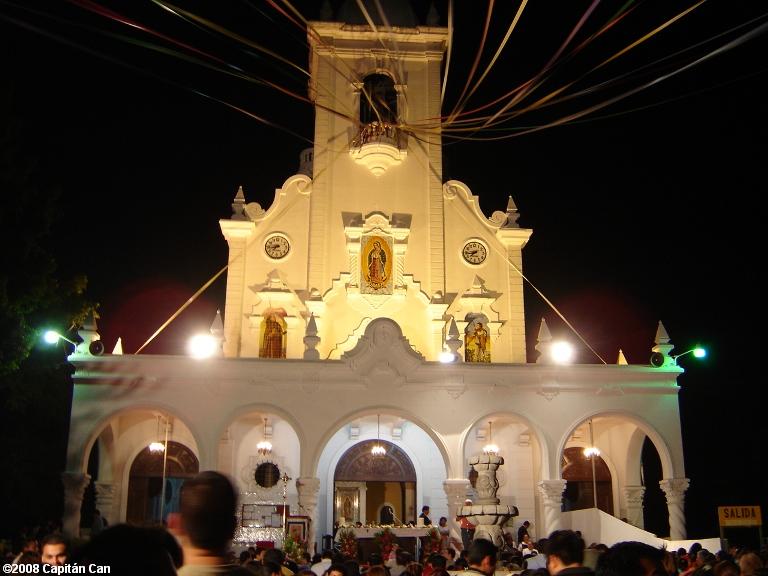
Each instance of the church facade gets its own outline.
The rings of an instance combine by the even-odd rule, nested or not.
[[[243,189],[234,197],[232,215],[219,223],[229,250],[225,311],[211,328],[219,343],[217,356],[204,360],[178,356],[90,354],[89,343],[100,338],[93,324],[80,332],[84,341],[70,358],[76,370],[65,487],[65,530],[78,534],[84,490],[92,482],[97,506],[110,522],[164,520],[178,505],[178,486],[197,470],[216,469],[233,477],[241,492],[239,543],[280,538],[285,524],[316,545],[336,522],[401,523],[415,519],[424,504],[452,522],[465,499],[474,497],[474,479],[467,461],[493,443],[506,462],[499,472],[499,498],[520,512],[513,525],[529,519],[538,538],[560,527],[564,510],[595,507],[643,528],[642,450],[649,443],[658,454],[672,540],[685,538],[684,497],[689,481],[685,476],[676,379],[681,372],[670,355],[672,345],[660,324],[654,349],[658,365],[557,365],[550,358],[551,337],[542,323],[535,362],[527,362],[521,254],[533,230],[521,228],[513,199],[487,218],[469,187],[458,181],[443,182],[440,122],[441,67],[448,36],[445,28],[417,26],[380,29],[341,22],[313,22],[310,29],[310,93],[316,105],[314,149],[303,152],[302,172],[287,179],[267,208],[248,200]],[[599,448],[599,456],[584,457],[587,448]]]

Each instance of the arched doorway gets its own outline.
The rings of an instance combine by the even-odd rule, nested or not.
[[[416,474],[414,466],[407,454],[395,444],[381,440],[366,440],[351,447],[342,455],[336,467],[334,477],[334,523],[338,521],[370,523],[403,523],[416,520]],[[377,445],[386,449],[383,455],[372,455],[372,448]]]
[[[562,461],[562,478],[567,481],[563,497],[563,507],[564,511],[593,508],[595,504],[595,486],[597,490],[597,507],[607,513],[613,515],[613,499],[611,475],[609,468],[600,456],[586,456],[582,447],[571,447],[564,450]],[[594,457],[594,469],[592,459]]]
[[[160,511],[162,507],[162,522],[166,520],[169,513],[178,512],[180,489],[185,479],[193,476],[199,472],[199,461],[191,450],[181,443],[169,441],[167,447],[167,457],[161,452],[152,452],[147,446],[138,454],[131,466],[129,479],[126,521],[132,524],[161,524]],[[163,480],[165,480],[165,503],[161,508],[161,498],[163,494]],[[165,458],[165,474],[163,473]]]

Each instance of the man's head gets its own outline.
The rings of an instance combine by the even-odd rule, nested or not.
[[[627,541],[615,544],[607,551],[599,555],[595,572],[596,576],[652,576],[665,574],[663,566],[663,550],[644,543],[633,541]]]
[[[523,527],[527,528],[530,527],[530,522],[526,520],[526,521],[523,522]]]
[[[497,553],[497,549],[491,541],[481,538],[476,538],[469,547],[467,558],[469,566],[486,574],[491,575],[495,572]]]
[[[180,506],[182,530],[193,547],[221,554],[225,552],[234,533],[236,522],[235,513],[237,498],[231,482],[226,476],[214,471],[205,471],[186,481],[181,488]]]
[[[41,563],[58,566],[65,564],[68,558],[68,548],[67,541],[61,536],[57,534],[52,534],[45,538],[42,543],[41,550]]]
[[[430,512],[430,507],[425,505],[425,506],[422,507],[422,514],[425,514],[423,515],[428,516]]]
[[[547,540],[546,546],[543,551],[547,556],[547,568],[550,574],[554,575],[566,568],[581,566],[583,562],[585,543],[583,539],[577,534],[570,530],[559,530],[552,533]]]

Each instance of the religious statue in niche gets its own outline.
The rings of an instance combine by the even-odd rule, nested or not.
[[[490,363],[491,359],[491,341],[487,326],[482,318],[477,318],[468,325],[465,332],[465,341],[464,345],[465,351],[465,362],[472,362],[477,363],[481,362]]]
[[[287,335],[286,323],[283,317],[284,313],[274,311],[267,314],[262,323],[262,335],[260,345],[259,357],[264,358],[286,358],[286,333]]]
[[[393,265],[392,250],[392,242],[391,238],[375,235],[368,235],[362,237],[361,263],[362,293],[371,294],[392,294],[393,288],[392,269]]]

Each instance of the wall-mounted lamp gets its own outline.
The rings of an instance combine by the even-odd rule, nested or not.
[[[670,356],[677,365],[677,359],[688,354],[693,354],[694,357],[698,358],[702,358],[706,357],[707,353],[706,349],[697,346],[680,354]]]

